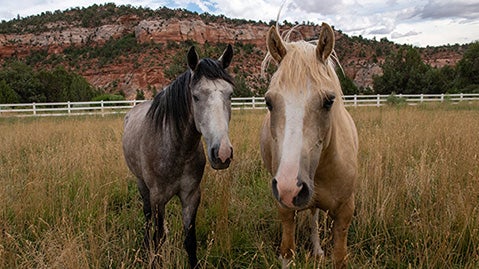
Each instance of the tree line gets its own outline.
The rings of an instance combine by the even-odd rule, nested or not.
[[[479,93],[479,42],[475,42],[470,44],[464,54],[462,59],[457,63],[455,67],[449,66],[445,66],[441,68],[435,68],[423,62],[417,49],[410,46],[403,46],[395,53],[388,56],[382,66],[383,75],[373,77],[374,92],[380,94],[389,94],[393,93],[400,94],[418,94],[463,93]]]
[[[25,63],[19,61],[15,61],[4,65],[0,72],[0,103],[18,103],[49,102],[81,101],[90,100],[100,93],[83,77],[73,72],[67,71],[64,67],[60,66],[50,70],[44,69],[35,70],[30,66]]]

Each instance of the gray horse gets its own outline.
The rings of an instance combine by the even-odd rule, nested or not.
[[[179,196],[182,206],[183,225],[186,237],[184,243],[191,269],[198,265],[196,252],[197,248],[195,226],[196,213],[200,202],[200,183],[205,169],[206,159],[201,138],[203,134],[206,143],[209,163],[215,169],[225,169],[229,167],[234,152],[228,136],[228,127],[231,115],[231,97],[233,93],[233,78],[225,71],[231,62],[233,54],[233,46],[229,45],[218,60],[207,58],[199,59],[194,47],[191,47],[187,55],[187,62],[189,69],[178,77],[167,87],[155,96],[154,100],[145,102],[136,106],[126,115],[124,124],[123,149],[127,165],[137,178],[138,188],[143,200],[143,210],[146,220],[146,225],[144,241],[146,247],[152,246],[156,252],[164,236],[164,227],[165,205],[175,195]],[[153,230],[153,238],[150,238],[150,230]]]

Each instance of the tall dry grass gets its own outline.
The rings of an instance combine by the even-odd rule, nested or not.
[[[479,268],[479,106],[458,107],[453,105],[445,106],[429,106],[416,108],[386,109],[363,111],[353,111],[359,129],[361,150],[360,155],[360,179],[357,197],[357,212],[354,224],[351,249],[354,263],[364,264],[360,257],[369,257],[365,266],[386,268],[395,267],[405,268],[410,266],[414,268]]]
[[[121,151],[122,117],[102,117],[0,119],[0,268],[145,268],[149,262],[140,252],[143,224],[141,204],[133,176],[127,170]],[[360,137],[360,175],[358,184],[356,212],[349,236],[349,258],[351,268],[479,268],[479,119],[479,108],[472,106],[461,107],[444,105],[438,106],[391,108],[359,108],[350,110],[357,124]],[[197,229],[200,263],[206,268],[278,268],[280,264],[277,258],[280,230],[275,203],[270,192],[270,177],[263,168],[260,157],[258,134],[264,111],[234,111],[231,123],[230,135],[234,148],[234,160],[229,170],[215,171],[207,167],[202,186],[202,199],[197,218]],[[183,268],[187,265],[183,242],[179,199],[173,199],[167,206],[168,237],[158,254],[165,268]],[[308,214],[299,213],[297,268],[331,267],[329,260],[316,261],[306,252],[310,248],[307,222]],[[322,219],[326,227],[320,231],[327,254],[331,246],[328,219]]]

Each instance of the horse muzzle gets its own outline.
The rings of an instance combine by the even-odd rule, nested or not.
[[[312,196],[312,192],[309,186],[299,178],[295,180],[295,184],[291,184],[291,182],[280,182],[275,178],[273,178],[272,183],[272,191],[274,196],[280,204],[284,207],[292,209],[299,209],[305,207],[310,201]]]
[[[232,146],[228,143],[223,143],[215,145],[209,150],[209,156],[210,164],[213,169],[220,170],[228,168],[233,158],[233,150]]]

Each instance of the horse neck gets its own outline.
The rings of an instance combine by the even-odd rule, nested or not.
[[[176,144],[175,148],[179,147],[186,148],[190,147],[190,145],[197,146],[201,138],[201,134],[196,129],[193,113],[190,90],[189,86],[192,72],[188,71],[181,75],[174,81],[169,86],[156,96],[148,113],[150,118],[150,122],[151,128],[170,143]]]
[[[194,118],[192,114],[190,114],[186,126],[185,124],[185,128],[183,131],[181,140],[178,140],[185,148],[190,147],[194,149],[197,147],[201,140],[201,134],[196,128]]]

